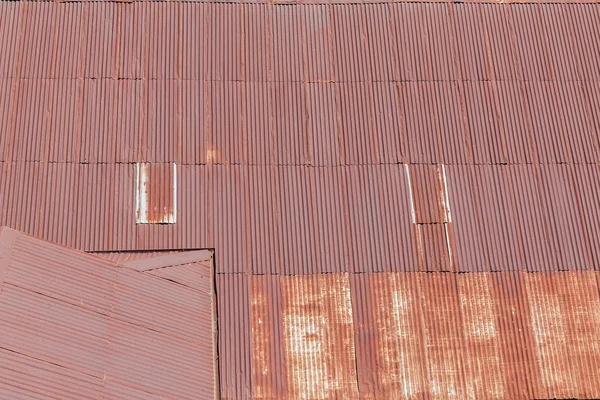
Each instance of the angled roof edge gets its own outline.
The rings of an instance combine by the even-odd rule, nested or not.
[[[145,272],[160,268],[207,261],[211,260],[213,256],[213,252],[207,249],[186,251],[184,250],[177,253],[173,253],[129,261],[115,261],[102,257],[101,253],[91,252],[87,252],[43,239],[11,228],[7,226],[0,226],[0,285],[3,283],[5,271],[7,267],[13,245],[17,237],[21,235],[45,242],[80,253],[97,258],[109,263],[140,272]]]
[[[194,251],[185,251],[157,256],[149,258],[139,259],[130,261],[120,262],[119,265],[141,272],[145,272],[161,268],[172,266],[176,266],[185,264],[196,263],[210,260],[212,257],[212,251],[208,250],[196,250]]]

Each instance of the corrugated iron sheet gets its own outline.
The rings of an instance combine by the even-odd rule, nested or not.
[[[216,283],[218,327],[218,355],[220,390],[220,397],[226,399],[253,399],[254,388],[253,375],[253,355],[252,330],[253,324],[251,296],[251,283],[250,276],[243,274],[216,274]],[[263,344],[257,344],[257,353],[261,351]]]
[[[408,166],[409,176],[404,165],[355,166],[339,167],[181,166],[177,169],[177,222],[173,224],[136,224],[136,164],[96,164],[3,162],[0,177],[0,223],[63,244],[90,251],[220,248],[218,272],[282,273],[287,275],[329,272],[418,271],[426,258],[436,265],[433,270],[452,268],[462,272],[516,270],[541,271],[598,268],[595,226],[598,197],[595,192],[597,165]],[[168,193],[157,197],[158,207],[173,196],[172,164],[154,164],[158,171],[167,171],[156,183],[158,193]],[[412,208],[420,219],[413,223]]]
[[[160,269],[177,268],[165,279],[157,278],[167,271],[155,274],[151,271],[145,273],[125,268],[120,264],[27,236],[5,228],[0,228],[0,317],[2,321],[0,351],[2,374],[0,392],[6,398],[101,398],[127,398],[126,391],[137,392],[156,397],[197,398],[214,399],[216,394],[213,293],[210,272],[212,268],[210,263],[199,270],[204,277],[204,288],[171,282],[187,278],[177,266],[167,266]]]
[[[596,163],[600,157],[598,108],[594,49],[600,48],[598,33],[589,30],[600,18],[595,4],[421,4],[417,3],[312,5],[164,3],[24,3],[2,3],[0,16],[5,33],[0,40],[4,57],[0,70],[2,97],[0,115],[3,132],[0,153],[3,160],[65,162],[176,162],[185,164],[310,165],[317,166],[410,163],[480,164],[557,163]]]
[[[600,323],[593,315],[597,315],[600,302],[596,272],[578,272],[531,273],[508,271],[468,274],[415,272],[281,276],[273,275],[253,276],[249,295],[246,285],[247,277],[229,275],[219,278],[228,294],[221,296],[220,312],[227,310],[240,322],[246,318],[247,300],[240,301],[239,295],[250,296],[251,343],[240,342],[228,348],[244,363],[251,353],[253,397],[262,399],[285,398],[449,398],[596,398],[599,394],[594,382],[600,378],[600,362],[595,335]],[[251,397],[246,380],[240,380],[235,387],[228,383],[229,398]],[[236,335],[246,335],[245,321]]]
[[[260,1],[234,3],[0,2],[0,130],[0,223],[79,249],[94,251],[147,251],[210,248],[216,249],[220,390],[222,398],[505,398],[600,397],[594,383],[600,379],[597,349],[598,282],[592,270],[600,267],[598,172],[600,118],[599,7],[585,2],[512,4],[432,2],[284,1]],[[165,379],[143,380],[154,391],[181,398],[188,389],[208,390],[214,382],[184,380],[184,367],[171,359],[207,322],[183,318],[189,299],[177,298],[157,303],[147,287],[123,279],[116,288],[99,283],[91,293],[78,274],[64,278],[70,289],[103,310],[108,309],[98,294],[121,296],[115,313],[173,335],[174,343],[165,344],[161,335],[131,327],[114,340],[114,375],[108,374],[101,389],[89,378],[70,372],[65,381],[89,379],[80,397],[103,391],[105,398],[149,398],[149,393],[129,386],[137,377],[122,356],[134,359]],[[174,178],[157,179],[156,209],[177,208],[176,224],[136,224],[136,163],[146,163]],[[0,393],[10,398],[29,398],[39,382],[4,368],[0,380]],[[153,273],[207,294],[206,275],[186,264]],[[56,382],[61,371],[11,353],[11,362],[27,365],[47,382]],[[136,309],[136,298],[145,298],[167,323],[157,323],[147,311]],[[160,349],[130,348],[130,343],[159,342]],[[50,395],[63,398],[74,395],[53,384]],[[169,370],[153,369],[157,356],[169,360]],[[3,328],[9,330],[34,320],[17,321],[13,315]],[[100,371],[94,360],[83,360],[80,370]],[[101,349],[97,342],[78,337],[76,345]],[[30,335],[32,349],[44,350],[34,336]],[[20,284],[33,284],[28,274],[22,274]],[[169,382],[182,382],[170,393]],[[85,325],[99,330],[98,320]],[[6,338],[19,339],[13,330]]]

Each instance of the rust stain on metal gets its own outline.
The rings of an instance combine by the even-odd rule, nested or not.
[[[419,275],[419,286],[422,298],[423,320],[425,336],[425,353],[428,360],[428,377],[427,381],[429,392],[434,398],[465,399],[464,375],[462,371],[462,364],[464,355],[461,350],[462,338],[459,302],[454,274],[432,273]]]
[[[498,338],[499,330],[496,325],[496,316],[490,283],[490,274],[484,273],[480,274],[461,274],[457,276],[464,345],[464,365],[466,398],[473,399],[497,399],[506,398],[503,365],[500,353],[500,346]]]
[[[309,399],[358,398],[351,303],[348,274],[335,274],[333,275],[292,276],[281,278],[282,308],[282,330],[285,359],[285,373],[288,392],[288,398]]]
[[[177,177],[176,164],[162,164],[136,163],[136,223],[141,224],[172,224],[176,222],[177,210]]]
[[[423,329],[420,308],[420,300],[416,275],[410,274],[395,273],[372,275],[370,288],[373,293],[369,300],[373,302],[375,337],[377,349],[376,373],[379,389],[373,395],[378,398],[382,395],[388,398],[415,398],[426,393],[426,378],[427,364],[423,359],[425,347],[422,339]]]
[[[282,398],[285,394],[285,380],[283,374],[283,349],[281,339],[281,308],[279,278],[274,275],[252,276],[251,312],[252,316],[252,376],[255,399],[271,399]]]

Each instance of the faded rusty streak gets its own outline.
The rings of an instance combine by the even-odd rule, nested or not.
[[[252,276],[251,301],[252,325],[252,376],[255,399],[273,400],[283,397],[285,392],[283,372],[283,352],[281,338],[281,316],[279,288],[279,278],[274,275]]]
[[[378,360],[377,377],[381,386],[380,390],[389,398],[415,398],[425,393],[426,372],[427,364],[423,357],[424,350],[422,336],[423,328],[420,310],[419,295],[417,286],[416,275],[412,274],[392,273],[394,274],[377,274],[372,277],[371,287],[375,307],[377,328],[376,333]]]
[[[528,302],[531,309],[531,319],[538,365],[541,375],[542,385],[547,397],[555,397],[566,398],[570,397],[569,384],[572,380],[570,376],[567,348],[567,334],[568,328],[565,314],[562,309],[562,301],[553,283],[555,274],[563,275],[561,272],[554,274],[526,274],[525,278]]]
[[[488,273],[481,274],[465,274],[457,275],[464,341],[466,398],[473,399],[501,399],[506,398],[503,379],[504,372],[500,354],[498,335],[495,318],[496,314],[490,289],[490,277]]]
[[[281,277],[283,341],[285,360],[285,373],[289,399],[299,399],[358,398],[358,393],[355,358],[353,323],[348,274],[332,274],[328,275],[296,276]]]

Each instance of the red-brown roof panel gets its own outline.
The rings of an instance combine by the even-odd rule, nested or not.
[[[16,86],[16,80],[9,78],[0,78],[0,161],[10,160],[12,155],[9,150],[12,145],[10,133],[10,127],[12,111],[11,109],[12,105],[12,101],[13,91]]]
[[[555,257],[553,261],[556,269],[563,270],[591,269],[591,262],[578,207],[572,167],[560,168],[552,164],[538,168],[540,198],[542,199],[543,209],[546,213],[547,229],[551,254]]]
[[[599,240],[600,236],[597,210],[600,205],[600,178],[597,165],[579,165],[573,167],[573,177],[575,181],[580,218],[585,230],[584,234],[587,239],[587,247],[589,250],[592,264],[597,271],[600,265],[600,247]]]
[[[216,274],[216,286],[219,321],[218,320],[219,368],[220,396],[227,399],[251,399],[254,394],[252,364],[253,366],[251,299],[250,295],[251,287],[250,276],[243,274]]]
[[[308,83],[307,88],[308,92],[307,96],[308,108],[308,123],[310,146],[309,150],[310,158],[309,160],[312,165],[321,166],[331,166],[340,164],[340,128],[339,123],[340,111],[336,106],[336,84],[330,83]]]
[[[84,66],[82,62],[82,52],[85,47],[81,45],[87,32],[86,21],[88,8],[83,4],[75,4],[70,7],[58,7],[57,23],[60,28],[56,31],[56,52],[55,56],[56,62],[53,72],[53,77],[58,78],[83,78]]]
[[[215,81],[236,81],[245,79],[243,65],[244,42],[242,39],[243,17],[242,7],[234,4],[217,4],[211,3],[207,5],[207,13],[208,66],[208,79]]]
[[[306,57],[307,79],[310,82],[330,82],[334,80],[333,50],[331,46],[333,30],[332,8],[321,5],[308,5],[304,7],[305,16],[306,42],[307,52]]]
[[[50,106],[52,102],[53,81],[48,79],[16,80],[16,85],[12,99],[13,103],[10,119],[8,126],[9,131],[8,136],[7,160],[40,162],[47,159],[48,148],[51,141],[49,135],[51,121],[50,114]]]
[[[530,164],[537,160],[537,153],[535,150],[535,143],[532,130],[530,115],[527,109],[523,83],[512,81],[498,81],[494,84],[496,97],[495,101],[497,106],[500,129],[504,137],[504,143],[508,163],[513,164]]]
[[[306,81],[306,75],[304,59],[304,53],[306,45],[305,41],[304,28],[305,16],[304,7],[273,7],[273,13],[271,22],[272,35],[272,66],[273,70],[272,79],[276,82],[302,82]]]
[[[523,263],[521,255],[521,238],[516,227],[517,221],[514,208],[513,196],[506,172],[506,167],[492,168],[487,165],[473,170],[471,185],[472,195],[476,205],[478,216],[479,231],[482,235],[483,253],[485,259],[485,271],[519,270],[523,269]]]
[[[21,31],[18,44],[19,48],[19,53],[17,59],[17,67],[16,76],[23,77],[52,78],[54,70],[54,52],[56,48],[57,15],[59,5],[56,3],[25,3],[20,5],[23,10],[20,15],[21,19],[19,24]],[[25,29],[26,25],[36,27],[33,29]]]
[[[576,40],[573,33],[573,22],[568,9],[562,4],[550,4],[540,8],[540,12],[543,23],[545,27],[545,32],[548,36],[549,54],[552,64],[556,73],[556,78],[561,81],[565,80],[568,81],[582,78],[578,72],[577,58],[576,58],[573,50],[577,48],[574,42]]]
[[[436,102],[432,84],[424,82],[405,82],[400,85],[401,100],[405,125],[403,129],[406,133],[407,139],[408,163],[433,163],[442,159],[441,150],[441,139],[434,109]],[[430,109],[430,113],[425,111]]]
[[[181,79],[202,80],[206,79],[207,57],[207,50],[206,31],[207,27],[206,16],[206,6],[201,3],[180,3],[181,25]],[[172,42],[177,43],[177,41],[174,37]]]
[[[252,372],[253,394],[255,399],[274,399],[284,397],[287,391],[285,378],[283,373],[284,369],[284,355],[282,343],[282,324],[280,282],[278,275],[255,275],[251,277],[252,284],[251,297],[253,355],[252,356]]]
[[[508,162],[506,143],[503,133],[499,124],[499,120],[494,83],[489,81],[485,82],[481,81],[470,82],[462,82],[461,88],[464,94],[468,130],[471,141],[473,155],[473,159],[476,164],[504,164]]]
[[[307,84],[296,82],[276,82],[272,84],[273,118],[273,163],[277,165],[302,165],[307,164],[310,159],[310,144],[306,116],[308,112],[307,98]]]
[[[116,76],[117,39],[117,5],[112,3],[108,3],[100,2],[96,3],[92,2],[87,5],[84,21],[85,21],[85,37],[82,44],[83,48],[82,53],[82,62],[84,65],[84,77],[89,78],[103,78]]]
[[[429,48],[428,39],[426,34],[425,15],[425,8],[416,6],[413,4],[393,4],[389,6],[390,8],[390,27],[392,31],[392,42],[396,49],[391,53],[392,57],[398,57],[392,61],[398,67],[398,79],[401,81],[420,81],[432,79],[431,65],[431,61],[429,57]]]
[[[278,201],[280,195],[278,173],[275,167],[265,168],[251,167],[248,172],[248,188],[246,204],[251,205],[247,209],[248,214],[247,218],[249,227],[248,246],[250,253],[250,263],[252,271],[257,274],[278,274],[282,266],[280,259],[280,251],[281,239],[279,235],[278,211],[280,207]]]
[[[528,80],[538,80],[545,81],[556,79],[556,72],[551,62],[549,39],[541,13],[539,4],[525,4],[510,8],[509,17],[512,21],[513,33],[517,52],[523,71],[523,79]]]
[[[374,122],[373,85],[370,83],[361,83],[348,82],[336,84],[336,97],[338,100],[339,113],[341,117],[340,136],[340,157],[343,163],[353,165],[360,165],[374,162],[379,159],[379,146],[374,127]]]
[[[144,161],[158,162],[160,163],[177,161],[180,150],[179,145],[180,131],[179,111],[181,108],[180,102],[181,94],[181,82],[174,80],[147,80],[147,92],[148,97],[145,106],[148,106],[146,113],[148,119],[147,124],[147,132],[145,137],[142,136],[142,156]]]
[[[81,134],[80,162],[98,163],[99,162],[115,162],[115,126],[113,116],[115,114],[116,96],[116,85],[117,81],[104,79],[87,79],[83,81],[81,106],[80,129]],[[71,119],[75,116],[71,114]]]
[[[2,2],[0,5],[0,51],[5,55],[0,62],[0,78],[15,77],[15,67],[19,45],[18,35],[21,30],[19,26],[21,19],[22,5],[17,2]]]
[[[49,133],[49,140],[47,157],[43,157],[50,162],[75,162],[80,160],[79,156],[81,148],[81,131],[82,127],[79,117],[81,113],[82,98],[90,95],[83,88],[88,86],[82,80],[68,79],[55,81],[52,96],[50,100],[51,108],[51,118]]]
[[[222,82],[216,81],[209,83],[207,90],[207,104],[209,108],[206,146],[207,150],[206,162],[212,164],[247,164],[247,157],[244,101],[245,95],[245,84],[238,82]]]
[[[472,272],[488,270],[485,262],[484,243],[484,239],[483,234],[480,230],[479,217],[477,212],[476,203],[471,186],[472,177],[474,168],[470,166],[447,166],[447,177],[448,193],[451,212],[451,216],[453,236],[453,256],[456,260],[455,270],[463,272]]]
[[[283,167],[278,170],[278,209],[280,217],[279,234],[280,273],[290,275],[311,273],[317,264],[316,256],[317,252],[316,233],[316,227],[317,223],[313,200],[314,188],[314,173],[312,169],[288,167]]]
[[[590,118],[588,118],[587,106],[582,86],[580,82],[557,82],[557,96],[559,100],[559,112],[563,120],[563,132],[567,132],[575,163],[596,163],[600,158],[600,143]]]
[[[390,10],[388,6],[383,4],[373,4],[365,8],[365,16],[369,49],[368,56],[370,60],[371,70],[372,75],[371,79],[376,82],[388,82],[397,80],[396,67],[391,64],[393,59],[390,55],[393,47],[393,34],[390,25]]]
[[[122,78],[148,78],[148,45],[147,38],[149,10],[143,3],[137,3],[130,4],[116,4],[118,19],[118,49],[116,53],[117,61],[117,77]]]
[[[273,95],[272,84],[268,82],[246,82],[246,102],[245,107],[246,115],[246,119],[248,163],[251,165],[273,165],[275,157],[275,147],[274,149],[275,138],[273,134],[274,127],[273,120]]]
[[[116,162],[124,163],[144,160],[142,148],[143,142],[148,125],[144,117],[146,113],[144,108],[147,104],[148,92],[149,89],[147,84],[140,80],[133,80],[124,79],[116,81],[116,110],[114,111],[115,141],[115,148],[116,152],[115,157]],[[182,112],[183,126],[185,130],[187,113]],[[196,149],[182,138],[182,144],[187,144],[186,150],[189,148]],[[186,88],[192,91],[195,86],[186,84]],[[204,117],[204,114],[194,113],[199,118]],[[194,104],[194,102],[186,103],[187,104]],[[187,160],[182,157],[182,161]],[[202,95],[201,100],[205,99]]]
[[[593,29],[600,21],[600,11],[597,6],[591,6],[583,4],[574,4],[576,5],[563,6],[567,14],[566,18],[571,22],[570,26],[573,32],[573,40],[571,44],[573,47],[573,53],[578,66],[581,79],[590,80],[598,80],[600,77],[600,67],[598,62],[590,62],[590,60],[596,60],[598,52],[600,49],[600,35],[597,29]]]
[[[399,93],[398,87],[396,83],[386,82],[374,82],[373,87],[374,128],[377,141],[377,146],[378,154],[377,161],[384,164],[390,164],[399,163],[405,161],[406,155],[406,139],[401,128],[400,115],[401,115]]]
[[[211,187],[208,194],[211,198],[213,210],[210,216],[213,247],[227,249],[219,255],[220,263],[223,269],[219,272],[236,273],[247,272],[248,268],[247,237],[248,239],[246,212],[246,198],[248,189],[247,170],[238,166],[223,168],[212,166],[207,172],[211,183]]]
[[[323,273],[332,272],[347,272],[351,270],[348,255],[349,246],[348,237],[348,231],[344,201],[346,197],[344,191],[345,185],[343,172],[339,169],[319,168],[315,170],[315,191],[313,197],[313,203],[315,208],[316,232],[319,256],[315,270]]]
[[[182,40],[181,34],[182,32],[180,25],[182,19],[181,12],[182,3],[176,2],[172,3],[162,2],[151,2],[146,6],[149,12],[147,23],[149,48],[148,49],[148,79],[168,79],[181,78],[181,67],[180,44]],[[202,50],[201,46],[196,50]],[[195,64],[202,65],[196,61]]]
[[[56,396],[63,398],[100,398],[106,390],[108,397],[126,398],[123,389],[117,391],[112,385],[132,387],[151,395],[183,398],[214,398],[215,386],[213,312],[212,290],[202,292],[167,280],[124,268],[116,263],[2,228],[0,232],[0,255],[2,287],[0,294],[0,318],[3,322],[2,327],[1,351],[3,374],[1,391],[9,398],[18,398],[19,393],[31,391],[44,399]],[[204,281],[210,281],[210,274],[205,274]]]
[[[458,76],[464,80],[479,81],[493,78],[492,59],[489,51],[490,45],[487,33],[485,29],[485,24],[486,20],[483,16],[484,12],[481,5],[465,4],[456,3],[451,11],[451,16],[454,20],[454,31],[456,38],[456,53],[458,68]]]
[[[364,82],[370,80],[372,76],[371,61],[369,58],[361,56],[363,54],[369,54],[369,44],[367,40],[367,31],[365,11],[365,7],[361,5],[354,6],[340,5],[334,5],[332,9],[332,14],[335,49],[334,63],[335,67],[335,79],[339,82]]]
[[[456,42],[455,37],[450,25],[449,14],[450,7],[445,4],[430,4],[425,8],[426,12],[425,22],[430,49],[430,57],[432,65],[432,76],[433,80],[455,80],[457,76],[456,67],[457,69],[456,52]]]

